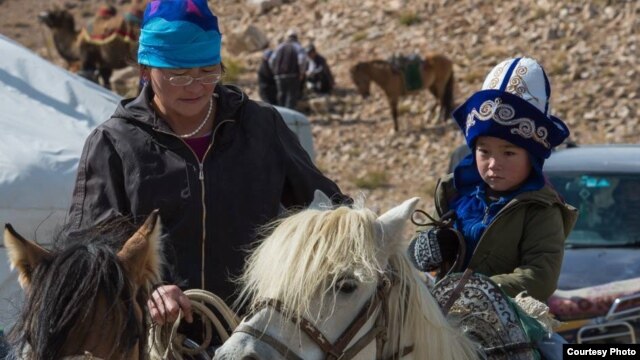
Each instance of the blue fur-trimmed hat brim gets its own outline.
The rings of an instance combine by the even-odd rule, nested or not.
[[[532,104],[518,96],[501,90],[490,89],[477,92],[454,111],[452,115],[463,132],[468,146],[473,150],[476,139],[480,136],[491,136],[503,139],[525,149],[535,157],[545,159],[549,157],[552,149],[563,142],[569,135],[569,129],[561,120],[553,116],[547,116]]]

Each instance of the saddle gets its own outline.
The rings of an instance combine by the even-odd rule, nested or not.
[[[487,359],[510,360],[541,359],[536,347],[536,342],[542,339],[547,333],[547,329],[537,320],[531,317],[523,310],[489,278],[483,275],[468,270],[463,273],[450,274],[436,284],[432,290],[433,296],[443,309],[450,323],[460,328],[466,336],[482,346]]]
[[[408,92],[422,89],[424,86],[422,79],[422,71],[423,61],[418,54],[413,54],[409,55],[394,55],[390,57],[388,61],[391,65],[393,69],[401,73],[404,81],[405,91]]]

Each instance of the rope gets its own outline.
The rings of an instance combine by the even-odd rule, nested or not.
[[[454,210],[450,210],[445,213],[440,219],[441,220],[436,219],[426,212],[420,209],[415,209],[411,216],[411,220],[414,225],[419,226],[430,226],[443,228],[446,227],[452,227],[452,223],[456,218],[456,214]],[[417,213],[428,218],[432,222],[424,222],[420,220],[417,220],[415,216]]]
[[[213,307],[222,317],[229,328],[234,329],[238,326],[239,320],[236,314],[228,307],[224,301],[214,294],[200,289],[191,289],[184,292],[191,302],[192,311],[194,315],[199,315],[205,327],[205,338],[202,344],[198,344],[197,348],[188,348],[183,345],[186,338],[184,335],[178,333],[177,330],[183,317],[181,310],[177,320],[172,324],[166,324],[162,326],[154,324],[151,333],[153,337],[152,351],[162,359],[167,359],[184,360],[183,354],[192,356],[205,352],[210,345],[212,337],[212,326],[214,327],[218,335],[223,342],[229,338],[230,334],[217,316],[208,306]]]

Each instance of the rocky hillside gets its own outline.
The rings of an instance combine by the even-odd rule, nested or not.
[[[385,96],[376,88],[368,99],[364,100],[356,94],[348,70],[355,62],[377,58],[384,59],[395,53],[438,52],[447,55],[455,64],[455,97],[458,104],[481,87],[484,77],[493,65],[509,57],[526,56],[538,59],[546,68],[552,84],[552,113],[567,121],[572,130],[572,140],[578,143],[638,143],[640,136],[640,2],[632,0],[553,1],[549,0],[525,0],[514,2],[491,2],[467,0],[210,0],[210,6],[219,17],[223,33],[229,34],[251,23],[263,31],[273,47],[289,28],[296,28],[303,44],[313,41],[320,53],[326,57],[337,79],[338,95],[326,99],[330,112],[310,113],[320,168],[350,194],[364,194],[370,204],[382,210],[408,197],[421,196],[425,201],[421,205],[428,209],[436,179],[446,171],[450,151],[463,140],[451,119],[444,123],[435,120],[433,97],[426,92],[402,99],[400,106],[400,131],[395,134]],[[46,40],[47,30],[35,21],[35,14],[53,3],[37,0],[0,0],[0,28],[2,32],[58,63],[63,63]],[[257,97],[255,74],[261,54],[257,52],[225,55],[225,60],[238,75],[236,82],[252,96]],[[79,16],[88,16],[98,3],[86,0],[66,0],[66,4]]]

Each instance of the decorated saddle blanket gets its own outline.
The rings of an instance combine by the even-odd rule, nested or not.
[[[142,14],[129,11],[122,15],[118,14],[116,10],[111,6],[104,6],[99,8],[95,15],[89,22],[86,27],[82,29],[83,40],[87,42],[99,45],[114,40],[117,36],[126,41],[137,42],[139,37],[141,18]]]
[[[404,82],[406,92],[408,92],[422,89],[424,86],[422,79],[422,72],[423,60],[417,55],[413,54],[408,56],[401,55],[392,57],[389,61],[397,71],[401,72]]]
[[[544,326],[537,320],[531,317],[495,284],[490,278],[476,273],[464,278],[462,273],[455,273],[447,276],[437,283],[432,290],[432,294],[445,312],[448,320],[454,325],[462,329],[466,336],[482,346],[487,359],[502,359],[509,360],[540,359],[540,355],[536,348],[536,342],[540,340],[548,333]],[[462,286],[458,285],[462,280]]]

